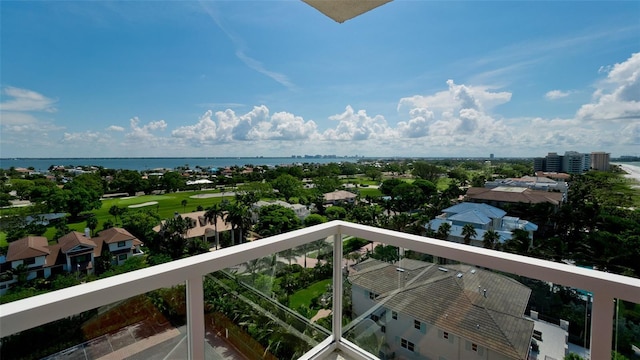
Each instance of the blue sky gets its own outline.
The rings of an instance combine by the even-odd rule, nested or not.
[[[310,154],[387,156],[542,156],[551,151],[609,151],[614,156],[640,154],[640,2],[411,1],[396,0],[340,25],[301,1],[238,1],[16,2],[0,1],[0,157],[241,156],[284,156]]]

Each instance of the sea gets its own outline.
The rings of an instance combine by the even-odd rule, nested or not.
[[[359,157],[317,157],[226,157],[218,158],[192,157],[180,158],[176,157],[164,158],[91,158],[0,158],[0,168],[5,169],[14,168],[28,168],[33,167],[36,171],[45,172],[52,166],[98,166],[110,169],[124,169],[142,171],[165,168],[174,169],[187,166],[192,169],[198,166],[205,168],[222,168],[230,166],[243,166],[247,165],[258,166],[271,166],[310,163],[322,164],[348,162],[355,163],[365,158]]]

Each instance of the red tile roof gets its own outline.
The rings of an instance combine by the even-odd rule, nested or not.
[[[7,262],[42,256],[50,255],[50,250],[48,247],[48,241],[46,237],[36,236],[29,236],[17,240],[10,243],[7,254]]]
[[[60,244],[62,252],[66,253],[70,250],[79,245],[83,245],[96,248],[95,242],[90,239],[86,237],[80,232],[73,231],[69,233],[58,239],[58,243]]]

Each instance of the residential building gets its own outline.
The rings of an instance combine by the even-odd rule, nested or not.
[[[562,158],[562,171],[571,174],[581,174],[585,171],[589,170],[591,165],[590,154],[584,154],[573,151],[567,151]]]
[[[364,323],[368,331],[357,331],[361,335],[375,334],[384,341],[377,354],[380,358],[463,359],[527,359],[535,323],[524,316],[531,290],[513,279],[469,265],[440,265],[414,260],[404,259],[392,264],[373,259],[369,259],[355,266],[355,272],[347,279],[351,283],[352,309],[356,316],[366,316]],[[356,335],[355,342],[359,343],[360,338]]]
[[[60,249],[65,257],[65,264],[64,269],[68,272],[78,271],[88,273],[93,273],[94,269],[95,251],[97,247],[96,243],[92,241],[88,233],[83,234],[76,231],[73,231],[57,240],[61,247]]]
[[[208,242],[215,237],[215,230],[219,233],[231,230],[231,224],[226,222],[223,217],[218,217],[216,220],[216,225],[209,221],[207,221],[205,217],[206,211],[197,211],[188,213],[180,214],[176,213],[175,216],[180,216],[187,219],[191,222],[192,227],[188,229],[185,235],[186,239],[198,238]],[[160,225],[155,226],[153,230],[158,233],[165,221],[163,220]]]
[[[292,204],[280,200],[268,201],[261,201],[263,200],[257,202],[252,205],[252,219],[254,223],[258,220],[260,208],[270,205],[279,205],[286,208],[293,210],[296,215],[300,220],[304,220],[308,216],[310,215],[310,210],[305,205],[297,204]]]
[[[502,186],[519,187],[531,189],[535,190],[552,191],[560,192],[566,195],[568,191],[568,185],[566,181],[562,180],[554,180],[548,177],[542,176],[524,176],[520,178],[515,178],[499,179],[485,182],[485,188],[494,188]]]
[[[112,263],[119,265],[123,264],[130,257],[141,255],[143,254],[141,247],[143,243],[125,229],[113,227],[102,231],[94,238],[92,240],[96,245],[94,253],[94,257],[100,257],[106,245],[113,258]]]
[[[557,153],[553,152],[548,153],[546,157],[542,158],[534,158],[534,172],[542,171],[555,173],[564,172],[572,174],[581,174],[591,168],[591,154],[587,153],[581,153],[573,151],[566,151],[564,155],[558,155]]]
[[[50,276],[56,266],[61,267],[62,263],[58,259],[60,245],[49,246],[47,238],[40,236],[29,236],[9,243],[6,259],[6,262],[10,264],[10,269],[14,270],[23,264],[26,268],[27,274],[27,280],[31,280],[37,277],[45,278]],[[9,279],[5,285],[15,282],[15,279]],[[6,290],[6,288],[0,290]]]
[[[463,201],[469,202],[484,203],[494,206],[499,207],[509,204],[515,204],[519,203],[530,204],[534,204],[546,202],[551,204],[558,209],[566,199],[566,195],[560,192],[534,190],[522,187],[500,186],[494,188],[476,187],[472,187],[468,189]]]
[[[498,241],[502,243],[509,240],[513,237],[513,233],[516,229],[526,231],[532,244],[533,240],[533,234],[539,227],[535,224],[517,217],[507,216],[505,211],[495,207],[482,203],[475,203],[463,202],[443,210],[441,215],[429,221],[426,227],[436,232],[442,223],[447,223],[452,226],[447,240],[460,243],[464,242],[463,227],[468,224],[472,225],[477,235],[471,238],[471,245],[482,247],[484,234],[490,230],[497,232],[500,237]]]
[[[608,171],[610,167],[610,153],[602,152],[592,152],[591,155],[591,168],[594,170],[604,171]]]
[[[30,236],[13,241],[9,245],[6,262],[2,268],[5,275],[0,282],[0,295],[4,294],[10,285],[16,282],[15,272],[8,272],[16,269],[23,264],[26,268],[27,280],[38,278],[47,278],[53,275],[65,272],[79,272],[91,274],[95,271],[95,260],[103,255],[103,249],[107,246],[110,253],[112,263],[118,265],[124,263],[128,258],[144,254],[141,249],[143,243],[123,228],[111,228],[102,231],[95,238],[91,238],[87,228],[84,233],[73,231],[59,238],[57,244],[49,245],[47,237],[35,236]]]
[[[341,203],[352,203],[357,199],[357,195],[348,191],[342,190],[331,192],[324,194],[324,204],[330,204],[335,205]]]

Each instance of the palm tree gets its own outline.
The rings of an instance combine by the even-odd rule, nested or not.
[[[404,232],[405,229],[411,220],[411,218],[409,214],[405,213],[400,213],[390,218],[390,220],[389,224],[391,228],[392,229],[398,231]]]
[[[114,216],[114,221],[117,225],[117,220],[118,216],[120,213],[121,212],[119,207],[116,205],[114,205],[110,207],[109,212],[110,215]]]
[[[96,216],[92,214],[92,216],[89,216],[86,220],[86,224],[87,228],[89,228],[91,232],[91,236],[95,235],[94,234],[94,232],[98,225],[98,220]]]
[[[227,213],[225,219],[225,223],[229,224],[230,222],[232,228],[231,232],[232,240],[232,246],[235,245],[235,230],[239,229],[240,244],[242,243],[243,237],[243,230],[250,227],[251,221],[249,209],[245,206],[238,203],[234,203],[227,206]]]
[[[477,233],[475,229],[472,224],[465,224],[462,229],[462,233],[464,242],[466,245],[470,245],[471,243],[472,238],[476,237]]]
[[[447,222],[444,222],[440,224],[436,233],[436,238],[443,240],[447,240],[449,236],[451,229],[451,224]]]
[[[519,254],[526,254],[530,250],[532,241],[527,231],[519,229],[515,229],[513,232],[512,238],[505,243],[504,246],[506,251]]]
[[[496,249],[500,236],[495,230],[491,229],[490,229],[483,234],[483,244],[485,248],[492,249]]]
[[[218,218],[224,220],[224,215],[222,207],[219,203],[217,203],[207,209],[205,213],[205,219],[210,223],[214,224],[215,238],[215,248],[217,251],[219,244],[219,234],[217,228],[217,222]]]

